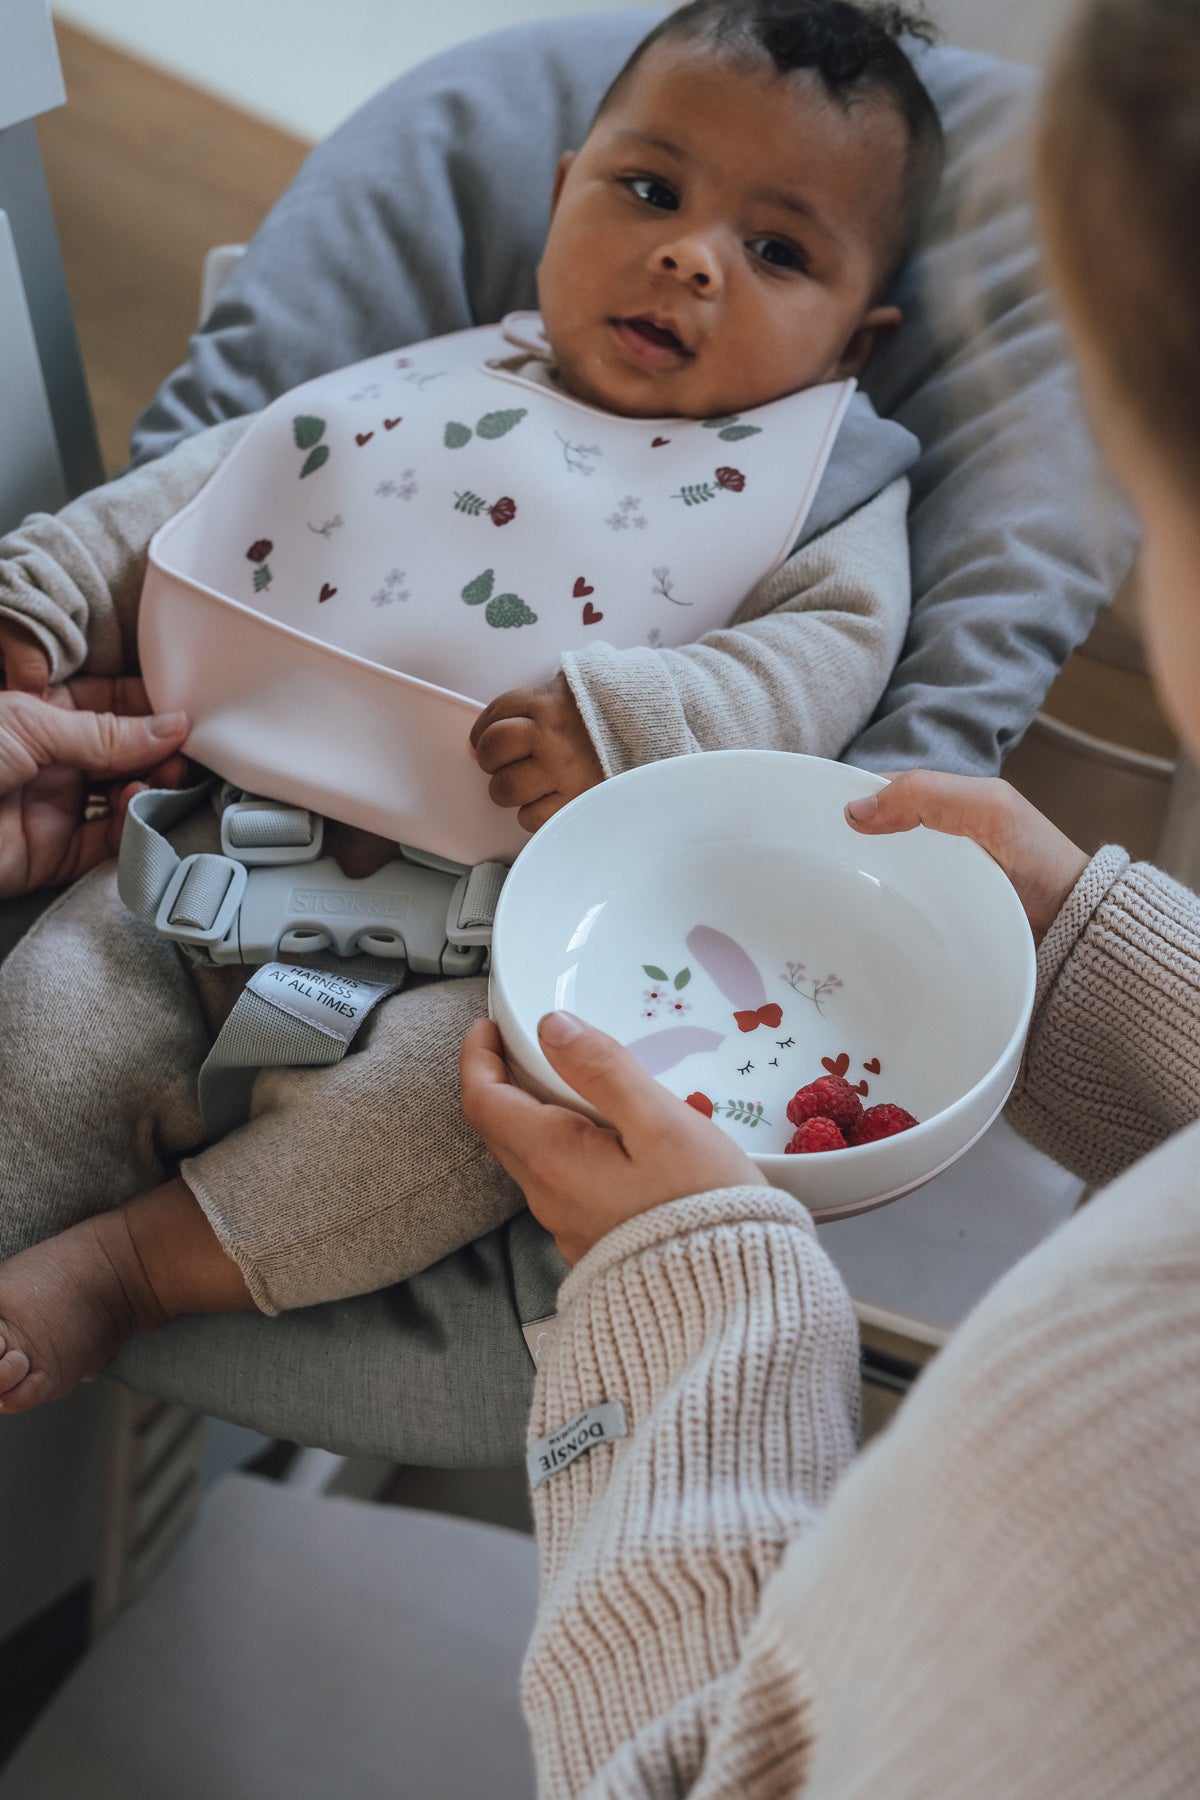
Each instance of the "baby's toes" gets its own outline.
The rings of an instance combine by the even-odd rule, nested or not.
[[[4,1339],[0,1338],[0,1404],[4,1404],[11,1391],[24,1381],[30,1370],[29,1356],[22,1350],[15,1348],[8,1348]]]

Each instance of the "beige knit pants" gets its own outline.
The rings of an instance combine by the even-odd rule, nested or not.
[[[343,1062],[329,1069],[266,1070],[256,1080],[249,1123],[206,1148],[195,1094],[198,1069],[245,981],[242,971],[198,969],[125,911],[116,893],[115,868],[109,864],[78,883],[45,912],[0,967],[0,1255],[5,1256],[181,1172],[265,1313],[376,1290],[405,1278],[502,1223],[522,1206],[521,1195],[461,1119],[457,1051],[468,1025],[486,1010],[486,983],[479,979],[421,982],[384,1001],[369,1016]]]

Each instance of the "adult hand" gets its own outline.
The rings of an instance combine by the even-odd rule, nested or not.
[[[103,781],[137,771],[152,772],[159,785],[170,785],[182,777],[184,762],[175,753],[188,733],[188,720],[181,712],[156,718],[150,714],[142,684],[137,679],[88,677],[55,688],[46,700],[16,691],[0,692],[0,898],[70,881],[117,852],[127,802],[145,783],[123,783],[110,794],[111,816],[84,823],[82,811],[86,782]]]
[[[565,676],[560,670],[551,680],[538,687],[511,690],[497,697],[475,720],[469,739],[481,768],[490,775],[489,794],[495,805],[518,808],[518,822],[532,833],[567,802],[603,780],[604,772]]]
[[[602,1126],[565,1107],[540,1101],[511,1082],[498,1029],[491,1020],[478,1020],[464,1039],[460,1060],[464,1114],[521,1189],[535,1217],[551,1232],[564,1259],[572,1265],[605,1234],[628,1219],[674,1199],[722,1187],[766,1184],[761,1172],[719,1127],[663,1088],[616,1041],[565,1012],[548,1013],[538,1026],[541,1048],[555,1071],[611,1124]]]
[[[1036,944],[1040,942],[1091,859],[1007,783],[999,779],[957,776],[919,770],[896,775],[879,793],[848,803],[845,817],[855,829],[869,836],[906,831],[920,825],[945,833],[972,838],[994,858],[1012,882],[1026,912]]]

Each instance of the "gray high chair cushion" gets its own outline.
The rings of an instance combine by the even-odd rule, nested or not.
[[[915,432],[924,449],[913,475],[912,539],[915,607],[908,645],[875,719],[845,756],[880,770],[922,763],[990,774],[1024,731],[1052,678],[1124,575],[1133,547],[1129,522],[1102,489],[1051,304],[1042,295],[1024,152],[1034,72],[947,46],[913,52],[946,126],[949,165],[922,247],[895,290],[906,324],[867,370],[864,385],[879,412]],[[416,339],[465,327],[535,303],[534,272],[547,221],[549,192],[559,152],[580,142],[607,81],[659,13],[642,11],[547,21],[501,32],[439,57],[394,82],[315,151],[258,232],[181,368],[168,380],[133,431],[135,460],[146,461],[198,426],[248,410],[315,374]],[[843,448],[837,464],[846,485],[825,490],[814,523],[829,524],[861,495],[862,472]]]
[[[918,762],[991,773],[1025,728],[1051,679],[1124,574],[1133,547],[1130,523],[1101,482],[1077,402],[1065,348],[1040,281],[1022,143],[1037,79],[1029,71],[949,48],[915,52],[948,130],[948,172],[922,247],[896,289],[907,323],[869,370],[866,385],[879,410],[917,433],[924,450],[914,473],[911,531],[917,601],[907,648],[876,718],[846,756],[884,770]],[[560,150],[578,144],[605,84],[657,14],[625,13],[520,26],[444,55],[395,82],[315,151],[256,236],[182,368],[165,385],[135,430],[136,459],[148,460],[200,425],[250,409],[314,374],[393,346],[531,306],[553,168]],[[517,1324],[552,1314],[562,1263],[528,1215],[389,1292],[274,1319],[244,1316],[184,1321],[129,1343],[114,1370],[133,1385],[307,1443],[450,1466],[519,1461],[533,1367]],[[837,516],[838,493],[821,496],[825,519]]]

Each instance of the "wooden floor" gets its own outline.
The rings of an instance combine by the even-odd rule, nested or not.
[[[196,320],[203,255],[216,243],[246,241],[297,170],[309,146],[59,21],[56,30],[69,103],[39,120],[39,135],[106,466],[111,473],[126,461],[129,427],[167,373],[181,361]]]

